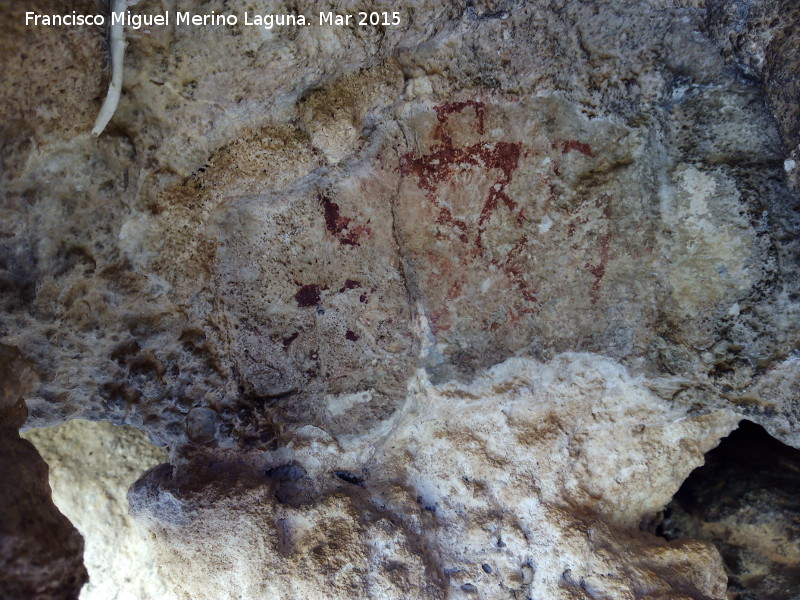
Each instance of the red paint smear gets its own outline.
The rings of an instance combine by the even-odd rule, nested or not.
[[[321,292],[328,289],[326,286],[322,286],[315,284],[305,285],[300,288],[295,295],[295,299],[299,307],[311,307],[319,304]]]
[[[585,266],[595,278],[590,293],[590,299],[592,304],[596,304],[600,298],[600,291],[602,279],[605,275],[607,266],[610,256],[610,251],[611,233],[608,231],[601,235],[598,242],[598,248],[599,260],[598,264],[593,265],[587,262]],[[594,202],[596,207],[603,207],[603,219],[609,221],[611,217],[611,206],[612,202],[610,196],[604,196],[604,199],[598,199]]]
[[[574,217],[570,222],[568,226],[568,232],[567,230],[568,237],[572,237],[575,233],[577,229],[578,225],[585,225],[588,221],[588,217]]]
[[[347,330],[345,334],[345,338],[348,340],[356,342],[359,338],[357,334],[350,330]]]
[[[536,290],[531,288],[530,283],[525,280],[524,274],[518,268],[510,263],[519,256],[528,242],[528,238],[524,235],[507,254],[504,261],[494,260],[491,263],[502,271],[509,279],[527,301],[533,303],[537,302]],[[519,316],[511,315],[510,319],[513,323],[520,316],[534,312],[532,309],[523,309]]]
[[[369,231],[366,226],[360,225],[355,227],[351,226],[353,219],[341,215],[339,206],[328,197],[321,194],[317,197],[323,207],[326,226],[327,230],[339,240],[340,244],[352,246],[359,246],[359,240],[362,234]]]
[[[518,142],[485,142],[458,148],[452,146],[449,137],[445,143],[434,146],[430,153],[417,157],[412,151],[406,154],[400,169],[403,175],[416,175],[420,189],[426,190],[426,196],[441,210],[437,222],[454,226],[466,233],[467,225],[462,221],[457,221],[453,219],[448,209],[439,206],[435,193],[438,186],[451,178],[456,171],[467,166],[480,166],[488,170],[500,170],[501,176],[491,185],[488,196],[481,210],[478,223],[478,234],[475,242],[478,247],[482,247],[482,236],[487,224],[501,201],[511,212],[517,209],[517,204],[506,192],[506,188],[511,181],[522,154],[522,144]],[[519,213],[517,219],[522,220]]]
[[[473,100],[447,103],[434,108],[440,123],[447,123],[450,114],[462,112],[466,108],[471,106],[474,110],[478,124],[477,129],[478,134],[483,135],[485,131],[485,104],[481,102]]]
[[[562,154],[566,154],[571,151],[575,150],[587,156],[593,156],[591,147],[589,144],[580,142],[576,140],[569,139],[560,141]],[[558,142],[553,142],[552,147],[556,150],[558,146]]]
[[[339,291],[339,293],[343,293],[344,291],[358,288],[362,285],[360,281],[355,280],[351,279],[347,279],[343,287]]]
[[[494,213],[501,204],[516,215],[518,223],[526,219],[516,201],[508,195],[507,189],[523,155],[522,143],[502,141],[482,142],[462,147],[456,147],[449,129],[448,116],[471,106],[475,111],[477,121],[476,132],[482,136],[485,131],[485,104],[475,101],[449,103],[434,108],[439,122],[434,131],[434,137],[442,142],[433,146],[427,154],[418,156],[413,151],[404,155],[399,171],[405,176],[412,175],[416,177],[419,188],[424,191],[427,198],[439,210],[436,220],[437,225],[445,225],[457,230],[458,239],[465,244],[470,244],[468,223],[454,217],[449,209],[440,205],[435,193],[440,185],[449,181],[456,172],[470,166],[499,171],[499,176],[492,184],[478,217],[478,231],[465,258],[474,260],[484,255],[483,235]],[[523,237],[507,255],[504,260],[494,259],[489,262],[501,271],[527,302],[537,303],[536,293],[518,269],[511,264],[527,243],[527,239]],[[445,331],[451,326],[440,322],[447,309],[433,312],[430,319],[435,331]],[[445,302],[452,302],[460,293],[464,282],[456,282],[447,290]],[[521,316],[536,311],[526,307],[518,313],[508,308],[512,322]],[[437,231],[436,238],[441,239],[445,237],[441,231]]]

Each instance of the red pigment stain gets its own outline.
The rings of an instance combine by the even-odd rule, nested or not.
[[[311,307],[319,304],[321,291],[329,289],[325,286],[314,284],[302,286],[297,292],[294,297],[299,307]]]
[[[514,143],[498,142],[491,153],[487,153],[480,155],[486,168],[500,170],[503,175],[490,189],[489,196],[481,212],[478,224],[479,228],[477,243],[480,245],[482,241],[482,235],[487,223],[501,200],[511,213],[517,209],[517,203],[506,194],[505,188],[511,181],[513,172],[517,168],[521,154],[521,143]],[[523,219],[522,214],[517,212],[518,221]]]
[[[485,141],[466,146],[455,146],[448,121],[449,115],[471,108],[475,111],[477,133],[482,136],[485,131],[485,104],[475,101],[448,103],[434,108],[439,122],[432,135],[442,143],[433,145],[428,153],[420,156],[413,152],[406,153],[399,169],[403,176],[412,175],[416,177],[418,186],[438,211],[435,223],[452,228],[462,243],[469,245],[467,257],[474,260],[480,257],[487,259],[483,246],[483,236],[495,211],[502,205],[515,216],[518,223],[526,220],[516,201],[508,195],[507,189],[524,153],[522,142],[494,141]],[[442,206],[436,193],[440,185],[452,180],[454,174],[469,167],[477,167],[498,173],[479,212],[476,235],[471,240],[468,224],[463,220],[455,218],[447,207]],[[526,301],[533,303],[537,301],[536,293],[525,279],[522,272],[512,264],[528,242],[523,237],[503,259],[493,259],[487,261],[498,268],[521,294]],[[445,302],[450,303],[461,292],[461,282],[451,285],[446,294]],[[444,313],[433,315],[434,326]],[[437,230],[437,240],[446,237],[441,230]],[[523,309],[523,314],[530,313],[533,309]],[[439,330],[447,329],[447,325],[441,324]]]
[[[594,281],[590,293],[590,299],[592,304],[596,304],[600,298],[600,293],[601,283],[606,271],[607,266],[610,256],[610,249],[611,233],[608,231],[600,236],[598,242],[598,254],[599,262],[596,264],[586,263],[585,266],[594,277]],[[597,199],[594,204],[598,208],[603,207],[603,220],[610,221],[611,214],[611,197],[606,195],[603,199]]]
[[[573,237],[579,225],[585,225],[588,221],[588,217],[574,217],[570,222],[568,226],[568,232],[567,230],[568,237]]]
[[[345,338],[348,340],[356,342],[359,338],[357,334],[350,330],[347,330],[345,334]]]
[[[560,143],[562,154],[566,154],[573,150],[577,151],[587,156],[593,156],[591,148],[589,144],[580,142],[576,140],[569,139],[567,140],[562,140],[559,142],[553,142],[552,145],[553,149],[557,149]]]
[[[507,254],[503,261],[493,260],[491,264],[499,268],[511,281],[520,292],[525,300],[532,303],[537,302],[536,292],[524,278],[524,274],[518,268],[511,264],[514,259],[517,258],[528,242],[528,238],[523,236]],[[512,322],[517,319],[511,318]]]
[[[440,106],[434,107],[438,119],[440,123],[447,123],[450,114],[463,112],[466,107],[472,107],[475,112],[477,123],[477,133],[483,136],[485,129],[485,104],[474,100],[447,103]]]
[[[356,280],[351,279],[347,279],[343,287],[339,291],[340,294],[347,290],[355,289],[361,287],[361,282]]]
[[[327,230],[339,240],[340,244],[352,246],[359,246],[359,239],[363,233],[368,232],[367,227],[363,225],[353,226],[351,224],[353,220],[340,214],[340,209],[338,205],[325,195],[319,194],[318,199],[323,207],[326,226]]]
[[[518,167],[522,152],[522,144],[518,142],[484,142],[461,148],[454,148],[449,142],[434,146],[431,152],[423,156],[415,157],[413,152],[406,154],[401,169],[402,175],[416,175],[420,189],[426,190],[426,195],[440,210],[437,222],[455,227],[461,230],[462,234],[466,234],[467,226],[464,222],[453,218],[448,209],[440,206],[435,196],[438,185],[450,179],[455,172],[467,166],[479,166],[489,170],[498,170],[500,175],[490,188],[488,196],[480,212],[478,224],[478,232],[475,242],[478,247],[482,247],[482,236],[493,213],[501,202],[510,211],[515,211],[518,205],[506,192],[507,186],[511,183],[514,172]],[[519,222],[524,219],[518,211],[517,217]]]

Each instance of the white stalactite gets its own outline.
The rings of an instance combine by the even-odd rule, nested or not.
[[[124,52],[126,44],[124,37],[124,26],[121,18],[113,19],[113,16],[110,33],[111,69],[112,76],[107,95],[99,113],[92,131],[92,136],[99,136],[110,121],[114,114],[118,105],[122,89]],[[129,0],[112,0],[112,15],[125,12]]]

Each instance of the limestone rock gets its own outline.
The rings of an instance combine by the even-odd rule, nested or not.
[[[422,370],[417,374],[404,407],[383,430],[337,439],[308,424],[292,432],[292,442],[267,454],[251,454],[234,462],[212,457],[174,471],[168,464],[150,471],[131,489],[131,509],[155,531],[162,563],[186,598],[303,597],[323,589],[326,598],[436,598],[581,597],[583,590],[596,597],[624,598],[633,597],[718,598],[725,594],[726,580],[716,550],[699,542],[670,543],[643,532],[710,448],[735,425],[736,417],[723,411],[686,419],[683,412],[655,395],[616,362],[589,354],[563,355],[546,364],[511,358],[469,384],[431,384]]]
[[[668,538],[691,537],[712,541],[719,549],[725,560],[730,582],[729,597],[735,600],[752,598],[775,599],[795,597],[800,581],[800,548],[797,544],[800,478],[797,471],[798,450],[784,445],[768,436],[764,430],[748,421],[744,423],[708,455],[706,464],[690,476],[667,509],[668,515],[664,523],[664,530]]]
[[[24,421],[26,414],[22,396],[28,393],[35,382],[30,367],[17,351],[0,344],[0,516],[0,597],[10,600],[22,600],[43,598],[57,600],[75,600],[88,575],[83,565],[83,538],[53,503],[48,482],[48,466],[30,442],[20,438],[17,429]]]
[[[24,30],[38,61],[5,40],[0,52],[9,79],[0,92],[4,120],[0,207],[0,340],[32,364],[26,427],[41,427],[80,417],[136,426],[169,451],[168,463],[144,476],[131,492],[131,506],[157,535],[160,559],[179,592],[195,599],[222,590],[234,597],[508,597],[719,598],[725,593],[721,559],[710,546],[689,540],[667,544],[652,535],[660,511],[707,452],[745,416],[790,445],[799,446],[797,395],[800,288],[795,142],[796,39],[790,2],[762,0],[749,15],[736,16],[741,3],[695,0],[477,0],[464,3],[424,0],[401,7],[401,26],[193,27],[175,25],[128,32],[123,99],[101,138],[88,135],[103,94],[102,44],[90,30]],[[374,2],[268,2],[274,12],[370,11]],[[206,0],[192,4],[194,13],[240,14],[256,8],[246,0]],[[151,14],[183,7],[182,2],[141,0],[133,10]],[[4,39],[20,30],[17,12],[0,7]],[[69,75],[62,86],[48,84],[55,72]]]
[[[49,466],[49,478],[55,504],[81,533],[85,541],[84,561],[90,580],[81,590],[80,600],[169,600],[176,597],[159,573],[150,534],[128,515],[127,490],[142,472],[165,459],[165,453],[152,445],[145,434],[130,427],[116,427],[107,422],[74,420],[58,426],[27,431],[22,436],[34,444]]]
[[[790,0],[757,0],[743,5],[727,0],[709,0],[708,5],[708,21],[712,35],[726,54],[734,56],[746,75],[761,80],[770,109],[777,123],[788,158],[786,166],[790,181],[797,187],[800,174],[796,167],[800,154],[800,112],[797,101],[800,90],[800,43],[796,34],[800,21],[800,7]]]

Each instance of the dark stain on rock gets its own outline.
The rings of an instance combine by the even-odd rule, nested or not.
[[[348,340],[356,342],[359,338],[359,337],[356,333],[350,330],[347,330],[345,334],[345,338]]]
[[[296,508],[311,503],[316,495],[313,484],[302,467],[290,464],[275,467],[265,471],[264,475],[271,484],[274,490],[274,496],[278,503]]]
[[[340,288],[339,293],[343,293],[344,291],[358,288],[362,285],[360,281],[351,279],[346,279],[344,286]]]
[[[362,225],[352,226],[353,219],[341,215],[339,205],[325,195],[319,194],[318,199],[322,205],[327,230],[343,245],[352,246],[359,246],[359,239],[367,230],[366,226]]]
[[[115,361],[121,366],[130,362],[131,359],[140,352],[141,347],[134,339],[129,339],[116,346],[114,350],[110,353],[110,358]]]
[[[304,285],[299,289],[295,295],[295,299],[299,307],[303,308],[316,306],[320,301],[321,291],[329,289],[325,286],[321,286],[317,284],[312,284],[308,285]]]
[[[296,332],[291,335],[285,338],[283,338],[282,343],[284,348],[288,348],[294,340],[298,337],[299,334],[300,333]]]
[[[566,154],[571,151],[575,150],[587,156],[591,157],[593,156],[591,146],[587,143],[583,143],[576,140],[568,139],[570,140],[562,140],[560,143],[562,154]],[[553,146],[555,150],[558,147],[559,143],[554,141]]]
[[[345,482],[356,486],[364,488],[365,486],[365,481],[363,477],[360,477],[348,471],[342,470],[338,470],[334,472],[336,477]]]

